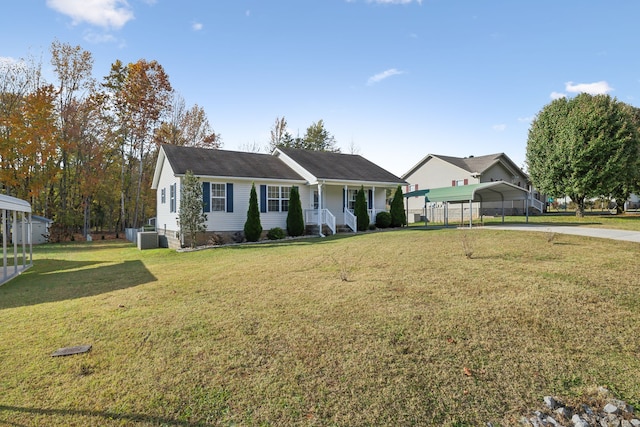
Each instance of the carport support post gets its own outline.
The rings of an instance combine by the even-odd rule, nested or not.
[[[471,229],[473,225],[472,221],[473,219],[473,209],[472,200],[469,201],[470,208],[470,212],[469,225]]]
[[[13,213],[12,239],[14,247],[14,275],[18,275],[18,265],[17,258],[18,250],[16,233],[17,227],[17,211],[14,210]]]
[[[2,213],[2,226],[1,228],[3,244],[3,282],[6,281],[8,275],[7,256],[7,210],[3,208]]]
[[[531,196],[531,192],[527,192],[527,197],[525,201],[526,220],[526,223],[530,222],[529,221],[529,197]]]

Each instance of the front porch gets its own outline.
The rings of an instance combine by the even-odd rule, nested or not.
[[[357,232],[357,218],[351,209],[346,209],[341,213],[337,215],[333,213],[328,209],[305,209],[304,214],[305,227],[317,227],[319,234],[324,234],[325,227],[329,230],[331,234],[335,234],[339,232]],[[368,209],[369,223],[374,224],[377,213],[385,211],[387,209]],[[342,221],[336,219],[341,217]]]

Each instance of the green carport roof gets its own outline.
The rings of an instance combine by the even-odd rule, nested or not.
[[[415,197],[424,196],[426,202],[439,202],[462,203],[468,202],[471,200],[475,202],[489,202],[517,200],[523,200],[527,199],[529,193],[527,189],[502,181],[484,183],[459,186],[443,187],[431,189],[414,191],[404,194],[404,197]]]

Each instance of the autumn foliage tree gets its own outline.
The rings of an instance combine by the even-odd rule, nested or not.
[[[168,76],[158,62],[143,59],[128,65],[116,59],[100,86],[93,77],[93,59],[91,53],[81,47],[55,41],[51,45],[52,82],[44,80],[40,63],[32,59],[0,62],[0,192],[28,200],[32,204],[33,213],[53,219],[60,234],[69,235],[80,232],[86,235],[93,229],[121,230],[127,227],[138,227],[155,213],[155,193],[149,186],[160,142],[217,148],[221,138],[213,130],[201,106],[174,108],[175,100],[180,98],[172,89]]]

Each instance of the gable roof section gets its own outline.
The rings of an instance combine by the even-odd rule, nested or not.
[[[519,173],[528,179],[527,174],[522,171],[505,153],[497,153],[488,155],[463,158],[430,154],[425,157],[406,173],[401,177],[405,178],[413,173],[427,162],[431,158],[438,158],[470,173],[477,173],[482,174],[495,164],[500,162],[513,174]]]
[[[355,155],[320,151],[313,151],[291,148],[277,148],[275,154],[279,151],[284,154],[311,174],[318,180],[337,181],[348,181],[367,182],[391,184],[407,184],[404,180],[359,155]]]
[[[189,169],[197,176],[247,178],[304,181],[302,177],[292,169],[277,158],[268,154],[253,153],[171,145],[167,144],[160,146],[176,175],[184,175]]]

